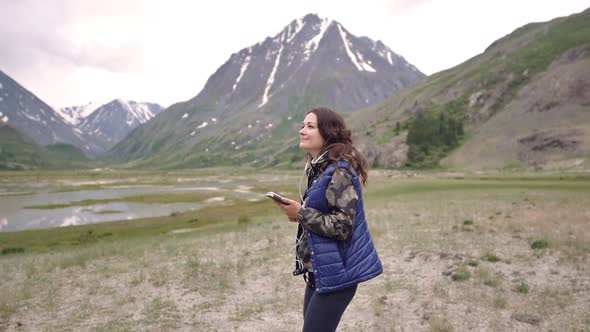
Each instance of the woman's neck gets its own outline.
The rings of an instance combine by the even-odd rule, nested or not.
[[[321,158],[328,152],[326,151],[321,151],[314,154],[315,153],[310,153],[312,162],[316,162]]]

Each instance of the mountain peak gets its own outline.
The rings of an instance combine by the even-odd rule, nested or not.
[[[424,77],[422,73],[380,42],[376,42],[366,37],[356,37],[336,21],[316,14],[308,14],[291,21],[275,35],[264,39],[260,42],[231,54],[228,60],[212,74],[199,94],[187,102],[175,104],[169,111],[135,130],[109,153],[114,157],[123,155],[132,159],[144,154],[156,154],[166,149],[177,152],[183,149],[190,149],[199,144],[212,152],[216,147],[233,150],[254,148],[259,145],[267,147],[271,139],[277,135],[285,135],[285,128],[292,128],[290,122],[299,117],[308,109],[317,105],[325,105],[341,112],[350,112],[371,106],[394,94],[406,86]],[[239,136],[241,144],[234,146],[234,139],[224,146],[226,132],[235,132]],[[206,126],[213,118],[221,120],[214,126]],[[198,163],[207,163],[209,156]],[[203,141],[212,137],[217,137],[213,140]]]
[[[321,32],[326,30],[334,21],[331,19],[325,17],[321,17],[316,14],[308,14],[304,16],[294,20],[281,31],[275,38],[283,36],[288,37],[284,41],[290,42],[296,34],[305,29],[311,29],[316,32]]]
[[[297,20],[301,20],[304,24],[320,24],[323,22],[332,22],[332,20],[328,18],[319,16],[318,14],[311,14],[311,13],[306,15],[299,19]]]
[[[328,88],[339,90],[329,93],[331,100],[323,102],[337,107],[344,112],[368,106],[379,101],[424,76],[419,70],[379,41],[374,41],[367,37],[356,37],[335,20],[311,13],[293,20],[277,34],[231,55],[228,61],[209,78],[203,90],[189,102],[194,106],[200,105],[206,109],[234,108],[233,102],[246,99],[256,101],[256,109],[268,106],[273,97],[290,86],[296,89],[285,93],[301,96],[307,90],[306,85],[315,84],[329,76],[335,85]],[[354,72],[372,74],[378,73],[379,78],[375,77],[371,78],[383,83],[388,87],[371,92],[371,87],[364,87]],[[346,79],[359,80],[354,88],[344,88]],[[341,98],[356,89],[367,90],[360,93],[353,93],[353,97]],[[282,99],[280,109],[284,110],[286,101]]]
[[[84,132],[91,133],[96,142],[99,147],[96,152],[98,154],[102,153],[124,138],[129,132],[139,125],[145,123],[164,110],[164,108],[157,104],[145,103],[140,103],[117,98],[99,108],[79,124],[79,128]]]
[[[75,126],[79,124],[82,120],[90,115],[103,104],[95,102],[90,102],[84,105],[71,106],[59,108],[55,108],[55,110],[62,118],[65,122],[71,125]]]
[[[318,14],[314,13],[309,13],[305,15],[301,18],[303,21],[314,20],[320,20],[322,19]]]

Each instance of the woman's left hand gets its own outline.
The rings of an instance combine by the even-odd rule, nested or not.
[[[299,217],[298,213],[301,208],[301,204],[299,202],[286,198],[283,199],[289,204],[283,204],[276,202],[275,203],[276,205],[280,207],[283,213],[287,216],[289,220],[293,222],[297,222],[299,218]]]

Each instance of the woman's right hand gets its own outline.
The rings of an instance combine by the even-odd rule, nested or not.
[[[302,207],[300,203],[296,201],[292,200],[288,198],[284,198],[284,200],[288,204],[284,204],[276,202],[275,203],[276,205],[280,207],[283,213],[288,217],[289,221],[293,222],[297,222],[299,218],[299,211]]]

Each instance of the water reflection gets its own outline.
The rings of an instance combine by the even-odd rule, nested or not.
[[[194,210],[201,208],[204,204],[193,203],[155,204],[126,203],[115,202],[117,203],[100,204],[91,206],[77,207],[71,207],[56,209],[45,210],[23,209],[7,215],[0,219],[0,232],[59,227],[88,224],[120,220],[162,216],[167,216],[174,212]]]
[[[222,204],[226,199],[224,195],[247,199],[253,196],[262,196],[242,190],[235,191],[230,189],[223,190],[218,187],[209,186],[205,187],[173,187],[112,188],[99,190],[68,192],[40,193],[31,195],[15,196],[0,196],[0,232],[59,227],[151,217],[166,216],[176,212],[195,210],[211,204]],[[168,192],[215,192],[217,196],[201,202],[187,203],[153,204],[117,202],[87,206],[74,206],[62,208],[41,210],[24,208],[28,206],[64,204],[85,200],[116,199],[130,196],[152,194],[161,194]]]

